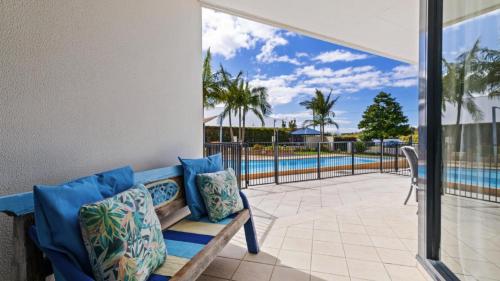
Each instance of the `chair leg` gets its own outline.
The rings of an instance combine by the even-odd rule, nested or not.
[[[410,189],[407,196],[405,202],[404,200],[404,205],[406,205],[408,201],[411,196],[411,195],[413,188],[413,184],[411,184],[410,187]]]

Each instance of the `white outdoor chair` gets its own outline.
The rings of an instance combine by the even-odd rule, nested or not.
[[[405,156],[408,163],[410,167],[410,174],[411,180],[410,185],[410,189],[405,201],[404,200],[404,205],[406,205],[411,195],[413,188],[418,189],[417,185],[418,169],[417,171],[418,163],[418,157],[416,152],[414,148],[410,146],[402,146],[401,149]],[[416,196],[416,200],[418,201],[417,194]]]

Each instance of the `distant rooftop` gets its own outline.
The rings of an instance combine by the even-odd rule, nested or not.
[[[303,128],[301,129],[296,130],[292,132],[291,131],[291,135],[320,135],[320,132],[316,130],[308,128]]]

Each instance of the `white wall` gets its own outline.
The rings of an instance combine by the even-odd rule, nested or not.
[[[139,170],[175,164],[177,155],[192,157],[202,155],[201,48],[201,13],[198,0],[151,0],[143,1],[121,0],[80,0],[76,1],[58,0],[24,1],[1,0],[0,5],[0,195],[30,190],[35,183],[50,184],[128,164]],[[8,281],[11,253],[11,219],[0,214],[0,279]]]

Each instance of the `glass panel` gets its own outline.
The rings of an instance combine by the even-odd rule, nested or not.
[[[443,0],[443,81],[442,135],[443,153],[442,228],[441,259],[457,276],[460,280],[500,280],[500,179],[498,146],[500,123],[500,1],[454,0]]]

